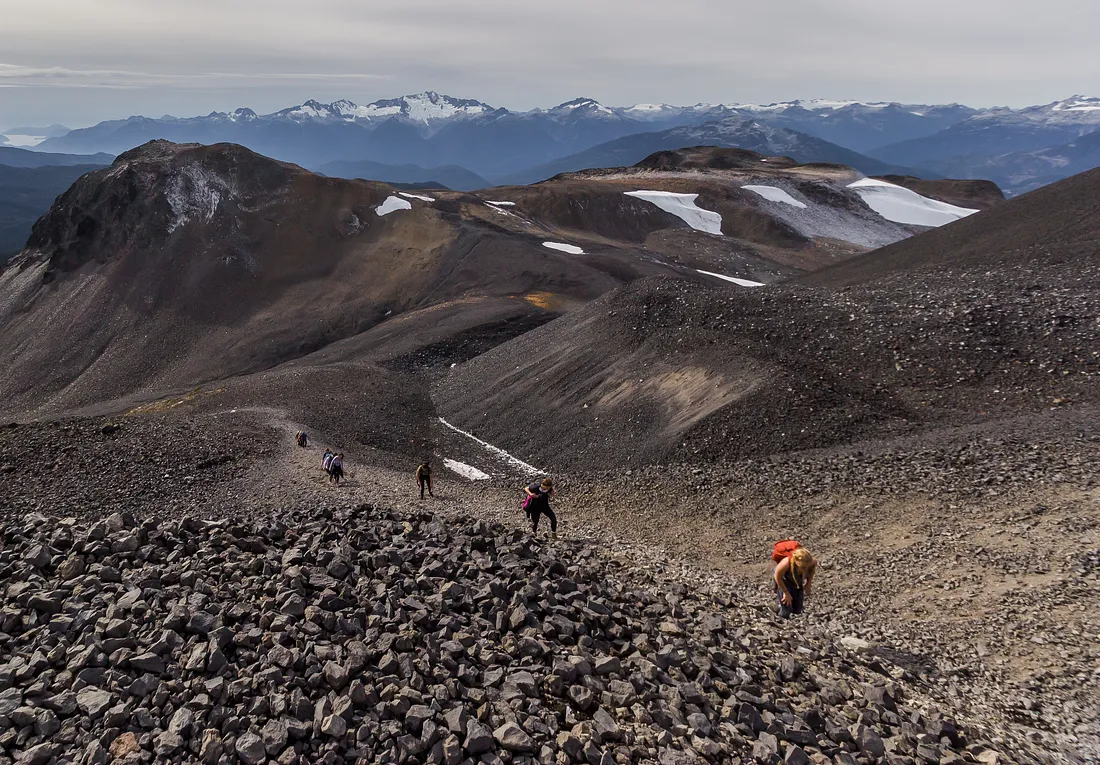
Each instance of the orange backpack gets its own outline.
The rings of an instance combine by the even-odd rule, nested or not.
[[[801,543],[795,540],[781,540],[774,545],[772,556],[773,562],[780,563],[785,558],[789,558],[796,549],[802,546]]]

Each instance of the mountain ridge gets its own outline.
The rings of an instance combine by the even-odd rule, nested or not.
[[[798,132],[891,165],[870,169],[870,174],[957,175],[940,167],[944,159],[980,151],[986,154],[1040,149],[1073,140],[1093,126],[1100,130],[1100,100],[1080,95],[1033,107],[977,109],[959,104],[936,105],[820,99],[784,101],[770,104],[726,103],[685,106],[641,103],[626,107],[609,107],[590,97],[579,97],[551,107],[519,111],[429,91],[360,105],[346,98],[328,103],[313,100],[263,115],[247,108],[192,117],[134,117],[110,120],[42,141],[37,150],[117,154],[153,139],[210,144],[228,141],[315,170],[330,162],[369,161],[391,165],[454,166],[466,168],[493,183],[507,182],[554,162],[621,138],[740,118]]]

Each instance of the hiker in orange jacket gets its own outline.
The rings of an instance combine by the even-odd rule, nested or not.
[[[779,614],[783,619],[803,612],[805,597],[811,593],[812,581],[816,572],[817,562],[809,551],[795,540],[784,540],[777,543],[773,549],[772,560],[777,563],[773,574],[776,590],[779,600]]]

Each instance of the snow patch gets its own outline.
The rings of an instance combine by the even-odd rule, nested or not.
[[[753,192],[770,201],[787,204],[802,209],[806,209],[807,205],[797,200],[786,191],[777,187],[762,185],[744,185],[742,188]]]
[[[648,201],[663,210],[678,217],[686,223],[693,229],[721,236],[722,217],[719,213],[698,208],[695,204],[698,194],[686,194],[648,190],[641,190],[630,192],[625,192],[626,195]]]
[[[925,197],[911,190],[883,181],[865,178],[847,186],[856,192],[870,208],[887,220],[903,224],[936,227],[950,223],[978,212],[979,210],[959,207]]]
[[[414,199],[427,202],[435,202],[434,198],[427,196],[404,192],[399,192],[400,196],[410,199]]]
[[[237,197],[237,191],[231,181],[196,163],[192,163],[182,168],[168,179],[165,190],[165,197],[170,207],[172,214],[168,224],[169,233],[193,220],[212,220],[223,200]]]
[[[721,279],[745,287],[756,287],[765,286],[764,283],[729,276],[717,273],[696,269],[699,273]]]
[[[497,206],[514,207],[516,203],[511,201],[494,201],[488,200],[485,202],[489,205]]]
[[[445,457],[443,461],[445,467],[462,476],[470,480],[489,480],[491,476],[472,466]]]
[[[383,216],[396,211],[403,210],[411,210],[412,206],[410,202],[397,196],[390,196],[380,205],[375,208],[375,211],[378,216]]]
[[[522,461],[501,449],[486,442],[469,433],[458,428],[446,421],[444,418],[440,417],[439,422],[446,427],[474,441],[492,453],[528,474],[538,474],[544,472],[527,463]]]
[[[543,246],[547,248],[575,255],[581,255],[585,254],[584,250],[577,246],[564,243],[550,242],[543,242]]]

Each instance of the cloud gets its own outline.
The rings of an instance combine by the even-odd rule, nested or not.
[[[183,2],[132,0],[5,0],[0,42],[5,67],[0,68],[0,111],[43,114],[43,118],[76,120],[155,108],[198,113],[235,107],[240,101],[271,110],[310,98],[368,100],[433,89],[518,109],[549,105],[582,94],[613,104],[658,101],[677,103],[759,101],[822,97],[929,102],[959,101],[978,105],[1044,103],[1099,86],[1100,70],[1093,30],[1100,28],[1100,3],[1081,0],[783,0],[678,0],[664,3],[627,0],[406,0],[385,3],[356,0],[196,0]],[[74,100],[74,93],[94,93],[99,99]]]
[[[387,80],[387,76],[370,73],[328,72],[197,72],[180,73],[105,69],[77,69],[62,67],[39,68],[0,63],[0,87],[53,88],[143,89],[161,87],[204,90],[213,88],[274,85],[280,86],[290,82],[370,82]]]

